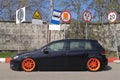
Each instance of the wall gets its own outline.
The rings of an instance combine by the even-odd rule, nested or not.
[[[20,29],[19,28],[19,25],[16,25],[15,22],[0,22],[0,50],[18,50],[19,34],[19,30],[20,30],[21,35],[20,38],[20,50],[32,50],[37,49],[51,41],[62,39],[64,38],[64,32],[63,30],[59,31],[51,31],[51,39],[50,41],[49,35],[50,33],[48,29],[48,25],[46,24],[41,25],[43,26],[37,26],[30,23],[22,23],[20,26],[21,26]],[[116,49],[115,45],[113,30],[117,30],[114,32],[116,32],[117,40],[116,38],[117,42],[117,43],[120,47],[120,23],[117,23],[113,24],[115,25],[106,23],[102,26],[99,24],[88,24],[88,38],[91,39],[95,39],[99,41],[106,49],[111,50],[116,50],[115,47]],[[61,25],[64,26],[66,25]]]
[[[110,50],[115,51],[116,49],[115,40],[117,41],[117,45],[120,46],[120,23],[110,24],[106,23],[105,22],[103,26],[98,24],[94,24],[89,26],[88,28],[89,38],[92,39],[96,39],[108,50]],[[115,39],[114,35],[116,35],[116,39]]]
[[[39,48],[49,42],[48,35],[48,25],[46,24],[41,25],[43,26],[37,26],[30,23],[24,23],[20,24],[21,27],[19,28],[19,25],[14,24],[16,23],[14,22],[0,22],[0,50],[18,50],[19,35],[19,31],[20,29],[20,50],[31,50]],[[55,31],[55,32],[50,32],[52,33],[51,37],[53,38],[51,39],[52,41],[56,39],[61,39],[64,37],[62,36],[61,35],[59,31]],[[55,33],[55,35],[53,34]]]

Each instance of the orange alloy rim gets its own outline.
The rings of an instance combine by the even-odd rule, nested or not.
[[[35,68],[35,61],[34,60],[30,58],[27,58],[23,60],[22,65],[23,70],[29,72],[34,70]]]
[[[90,71],[95,71],[99,70],[101,65],[100,61],[96,58],[90,58],[87,63],[87,66]]]

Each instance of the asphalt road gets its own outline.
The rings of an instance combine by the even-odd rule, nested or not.
[[[96,72],[82,71],[40,71],[32,72],[16,71],[12,71],[9,67],[9,63],[0,63],[0,80],[120,80],[120,64],[113,63],[109,63],[109,66],[103,71]]]

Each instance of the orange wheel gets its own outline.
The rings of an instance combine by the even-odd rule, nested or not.
[[[100,69],[101,65],[101,63],[99,59],[95,58],[90,58],[87,63],[87,68],[91,71],[98,71]]]
[[[23,60],[22,63],[22,69],[27,72],[30,72],[34,70],[36,66],[36,65],[34,60],[30,58],[27,58]]]

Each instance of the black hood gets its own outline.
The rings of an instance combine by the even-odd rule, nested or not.
[[[22,53],[16,54],[19,56],[30,56],[40,53],[41,51],[39,48],[38,50],[30,51]]]

